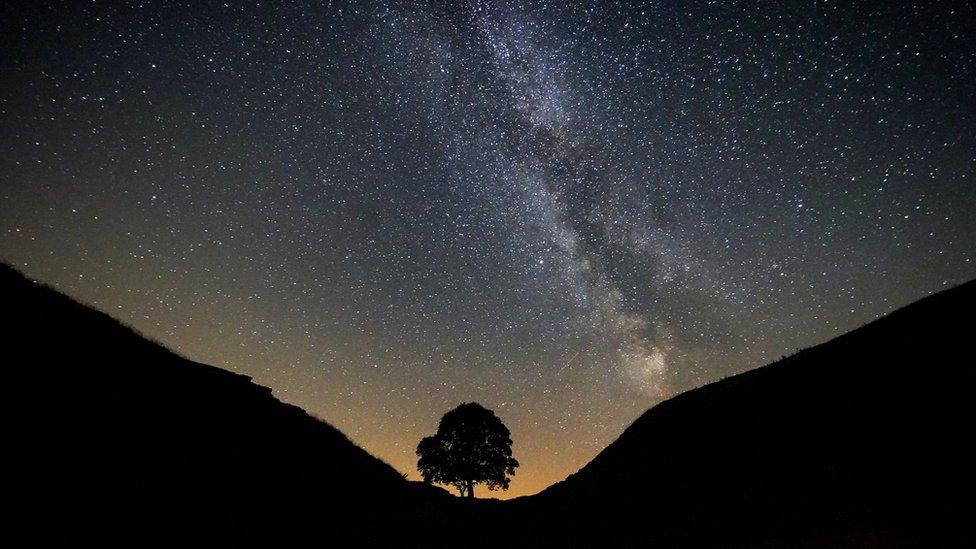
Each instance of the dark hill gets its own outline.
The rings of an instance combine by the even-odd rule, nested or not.
[[[974,340],[976,336],[976,281],[929,297],[857,330],[773,364],[680,395],[647,411],[585,468],[537,496],[520,502],[534,522],[527,537],[546,544],[602,545],[891,547],[896,546],[976,546],[974,492],[976,394]]]
[[[125,541],[134,544],[218,540],[222,546],[263,542],[327,545],[338,540],[360,543],[422,539],[419,523],[434,501],[448,497],[436,489],[406,481],[398,472],[350,442],[342,433],[293,406],[278,402],[268,388],[253,384],[248,377],[189,361],[142,337],[110,317],[79,304],[50,289],[30,281],[6,266],[0,266],[0,339],[5,357],[3,371],[8,423],[4,438],[9,479],[3,490],[16,510],[6,518],[15,528],[6,532],[34,546],[44,541]]]
[[[7,414],[5,494],[12,505],[5,537],[16,546],[61,542],[125,541],[129,545],[165,544],[373,546],[726,547],[972,547],[974,540],[973,469],[974,353],[976,282],[932,296],[853,332],[766,367],[685,393],[649,410],[582,470],[538,495],[509,502],[460,500],[440,490],[409,482],[328,425],[279,400],[246,377],[185,360],[106,316],[0,266],[0,335]]]

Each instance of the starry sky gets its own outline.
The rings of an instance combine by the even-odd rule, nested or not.
[[[0,259],[122,320],[187,357],[245,374],[344,431],[356,442],[416,480],[416,442],[435,431],[439,415],[463,401],[477,401],[494,410],[511,429],[521,467],[505,497],[534,493],[584,465],[648,407],[679,392],[747,370],[845,332],[922,296],[976,277],[976,6],[968,2],[511,2],[198,2],[25,2],[4,7],[0,32]]]

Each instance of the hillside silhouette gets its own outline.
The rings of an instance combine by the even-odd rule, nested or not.
[[[847,547],[974,546],[974,418],[976,414],[976,360],[974,356],[976,280],[919,301],[852,332],[758,369],[685,393],[651,408],[583,469],[523,503],[523,513],[533,517],[529,538],[548,544],[694,546]]]
[[[424,539],[420,524],[434,504],[416,505],[415,499],[450,498],[443,490],[408,481],[394,469],[352,443],[340,431],[273,397],[270,389],[255,384],[247,377],[187,360],[146,339],[106,315],[79,304],[46,287],[31,282],[9,267],[0,266],[0,330],[5,358],[4,381],[12,428],[5,433],[11,481],[6,490],[15,506],[12,534],[33,545],[48,541],[124,541],[137,546],[152,542],[215,541],[225,544],[265,542],[321,545],[337,541],[369,544],[398,539]]]
[[[510,501],[465,500],[440,489],[407,480],[327,424],[277,399],[249,378],[182,358],[108,317],[0,265],[0,336],[4,350],[6,400],[11,404],[7,430],[8,492],[14,507],[8,539],[33,543],[121,541],[136,545],[184,542],[333,546],[467,546],[844,547],[973,546],[973,524],[974,312],[976,308],[976,281],[932,296],[850,333],[770,365],[683,394],[651,408],[582,470],[539,494]]]

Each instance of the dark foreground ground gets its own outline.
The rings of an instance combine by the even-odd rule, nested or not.
[[[0,329],[7,416],[5,493],[12,507],[4,537],[17,544],[123,542],[133,545],[180,543],[357,546],[974,547],[974,401],[976,284],[972,283],[929,297],[860,329],[766,367],[691,391],[650,409],[584,469],[538,495],[507,502],[459,500],[440,489],[406,481],[398,472],[358,447],[333,427],[281,402],[245,377],[181,358],[109,318],[0,266]]]

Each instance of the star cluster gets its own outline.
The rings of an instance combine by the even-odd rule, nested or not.
[[[511,429],[520,468],[508,496],[535,492],[582,466],[645,409],[670,395],[751,368],[842,333],[910,301],[976,276],[976,54],[972,3],[539,2],[143,2],[25,3],[3,17],[4,55],[0,57],[0,258],[101,309],[189,357],[249,375],[349,434],[351,438],[414,479],[416,441],[434,430],[441,413],[463,401],[478,401],[495,410]]]

